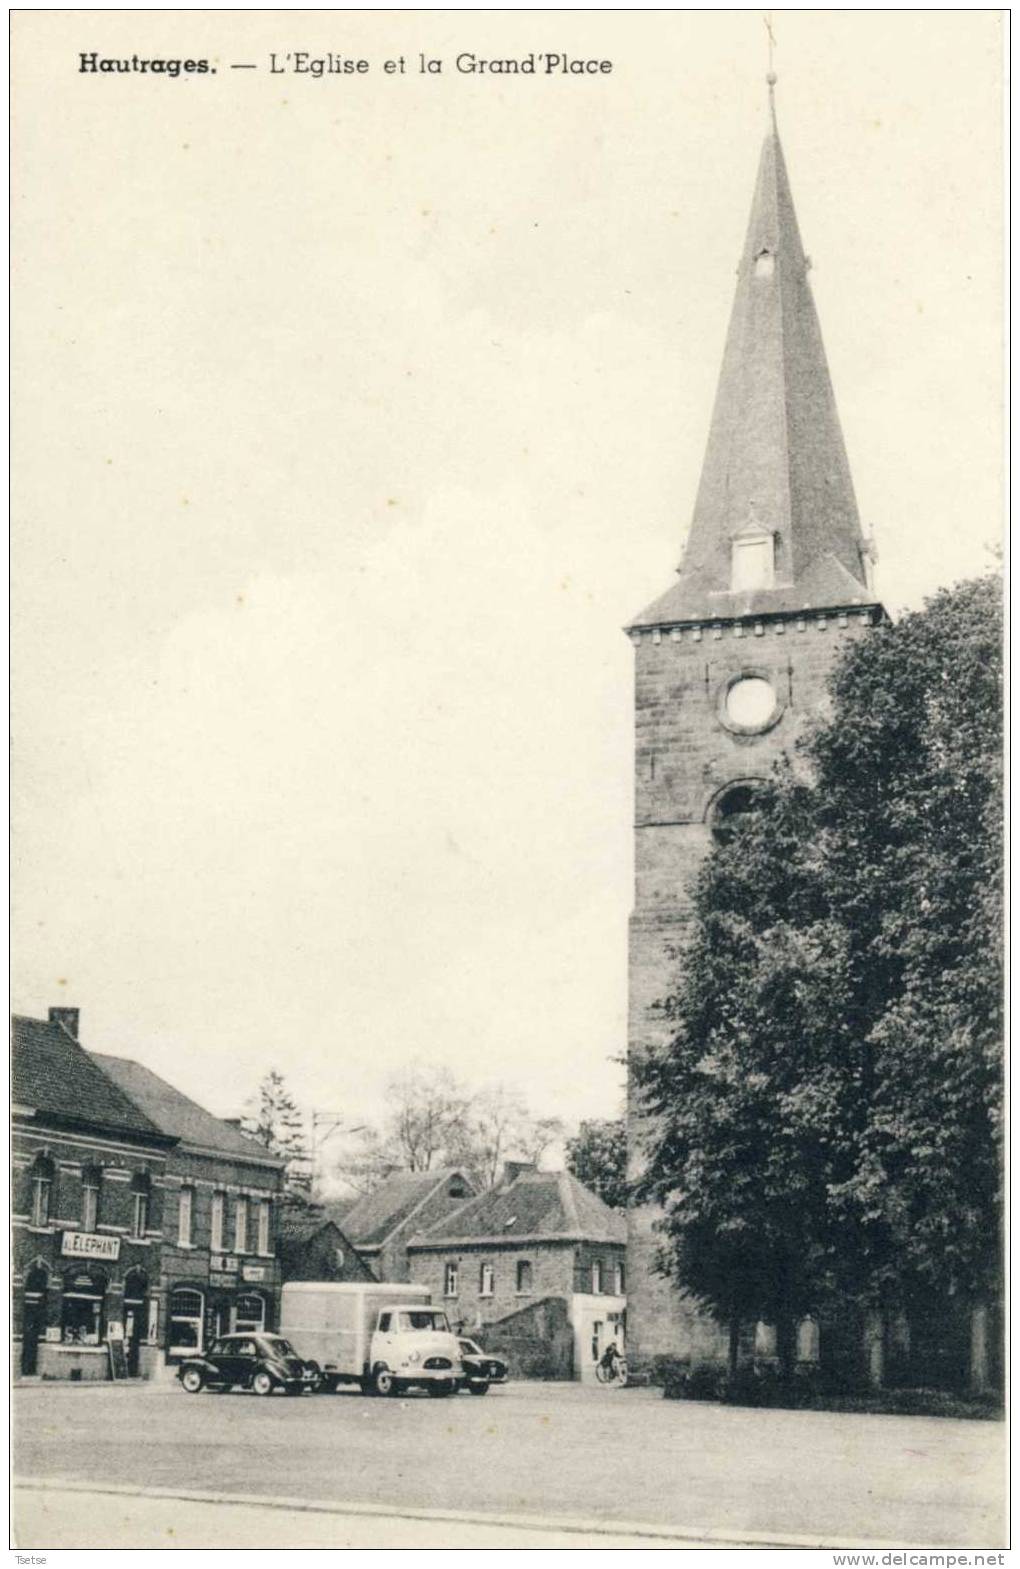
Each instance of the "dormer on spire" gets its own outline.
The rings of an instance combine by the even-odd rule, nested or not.
[[[769,123],[762,148],[703,468],[678,584],[635,620],[637,627],[776,613],[877,603],[864,568],[868,558],[810,284],[775,115],[775,73],[769,69]]]

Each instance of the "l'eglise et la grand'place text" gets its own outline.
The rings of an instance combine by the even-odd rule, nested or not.
[[[490,59],[465,50],[449,60],[420,52],[412,56],[399,55],[379,62],[375,68],[383,75],[482,75],[565,76],[577,77],[612,74],[614,63],[608,59],[577,57],[558,52],[532,52],[522,56]],[[78,74],[106,75],[123,74],[144,74],[173,77],[217,74],[217,66],[205,58],[123,57],[102,57],[95,51],[79,52]],[[347,57],[339,53],[318,54],[305,50],[270,52],[268,59],[268,75],[299,74],[311,77],[365,75],[373,71],[373,62],[365,58]],[[243,69],[258,69],[257,64],[245,65]]]

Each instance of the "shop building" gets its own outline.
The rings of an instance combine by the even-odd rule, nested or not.
[[[281,1275],[276,1251],[285,1164],[232,1124],[217,1118],[145,1067],[132,1059],[93,1054],[93,1064],[173,1142],[166,1175],[161,1256],[159,1341],[169,1365],[205,1348],[220,1334],[275,1328],[278,1323]]]
[[[119,1370],[131,1376],[150,1376],[159,1358],[161,1251],[167,1167],[176,1138],[158,1126],[103,1073],[78,1041],[79,1014],[75,1008],[50,1008],[48,1020],[15,1016],[12,1029],[12,1126],[13,1366],[22,1377],[81,1380],[108,1380],[116,1350]]]

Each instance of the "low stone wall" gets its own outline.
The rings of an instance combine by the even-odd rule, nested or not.
[[[487,1325],[479,1333],[479,1340],[486,1350],[502,1357],[508,1362],[511,1378],[538,1380],[569,1380],[574,1378],[574,1338],[569,1316],[568,1302],[557,1297],[543,1299]]]

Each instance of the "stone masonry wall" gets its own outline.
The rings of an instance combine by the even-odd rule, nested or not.
[[[714,804],[728,785],[741,780],[767,777],[779,757],[790,753],[807,720],[827,707],[827,679],[835,659],[850,641],[865,635],[875,614],[855,607],[841,612],[714,627],[653,630],[632,634],[636,644],[635,905],[630,924],[628,1055],[630,1063],[668,1040],[669,1027],[657,1008],[670,992],[676,969],[675,953],[689,917],[689,896],[699,867],[712,842],[711,823]],[[630,1361],[638,1370],[651,1371],[657,1357],[682,1356],[697,1361],[725,1359],[726,1331],[707,1318],[656,1272],[656,1209],[634,1207],[628,1215],[628,1344]],[[733,733],[720,718],[728,683],[741,674],[767,676],[778,695],[779,719],[762,734]],[[632,1178],[644,1167],[642,1143],[651,1130],[630,1079],[628,1094],[629,1165]]]

